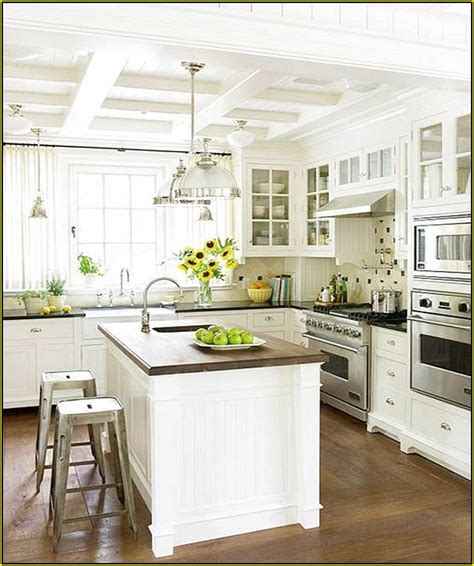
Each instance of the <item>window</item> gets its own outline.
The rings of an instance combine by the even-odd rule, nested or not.
[[[174,254],[186,246],[200,247],[206,238],[233,236],[233,201],[227,200],[210,204],[214,221],[198,222],[199,207],[180,206],[161,208],[152,206],[153,198],[166,175],[165,168],[77,166],[72,172],[74,193],[71,215],[71,241],[70,282],[75,286],[82,286],[83,282],[77,267],[77,257],[80,252],[101,261],[106,273],[99,283],[105,287],[118,285],[121,267],[128,267],[132,285],[142,286],[155,276],[164,275],[175,278],[183,285],[193,285],[177,267]]]

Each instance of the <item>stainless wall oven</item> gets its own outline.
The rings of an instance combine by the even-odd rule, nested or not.
[[[415,243],[414,277],[419,279],[462,280],[470,281],[471,277],[471,218],[467,215],[453,215],[451,216],[419,217],[414,219]]]
[[[411,326],[411,389],[435,397],[452,404],[467,408],[471,408],[471,341],[470,296],[418,291],[413,291],[411,316],[409,318]]]

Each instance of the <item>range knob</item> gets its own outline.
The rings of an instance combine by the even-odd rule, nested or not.
[[[466,313],[470,311],[470,304],[465,302],[463,302],[458,305],[458,311],[460,312],[464,312]]]
[[[343,329],[342,326],[338,325],[337,324],[334,328],[335,332],[338,333],[342,333]]]
[[[419,301],[419,306],[424,308],[428,308],[431,307],[432,303],[430,299],[426,298],[421,298]]]
[[[350,329],[348,328],[344,328],[343,330],[343,334],[345,335],[349,335],[350,333]]]
[[[317,322],[317,327],[320,328],[324,328],[324,322],[320,321]]]
[[[335,326],[331,323],[327,323],[327,321],[324,326],[326,330],[332,331],[334,327]]]
[[[361,332],[359,330],[353,329],[351,330],[350,331],[350,336],[354,338],[357,338],[361,336]]]

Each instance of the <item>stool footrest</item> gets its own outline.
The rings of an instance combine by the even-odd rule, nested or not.
[[[114,512],[107,512],[94,514],[75,517],[63,519],[62,523],[70,523],[87,520],[105,518],[113,517],[118,516],[122,516],[126,514],[126,510],[122,510]]]
[[[69,467],[87,465],[94,465],[98,463],[94,460],[83,460],[85,461],[81,461],[71,462],[69,463]],[[49,464],[44,466],[45,469],[51,469],[53,465]]]
[[[81,442],[72,442],[71,445],[72,447],[79,446],[90,446],[92,442],[88,441],[83,441]],[[53,449],[54,447],[54,445],[52,444],[48,444],[47,447],[47,449]]]
[[[88,491],[99,490],[110,488],[116,488],[118,484],[114,483],[110,483],[108,484],[103,484],[88,486],[83,486],[75,488],[70,488],[66,489],[66,493],[72,493]]]

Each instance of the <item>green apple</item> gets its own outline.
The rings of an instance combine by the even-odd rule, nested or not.
[[[214,342],[214,333],[208,330],[207,330],[201,335],[201,339],[204,343],[209,344],[213,344]]]
[[[195,333],[195,338],[198,340],[202,341],[202,337],[205,332],[207,332],[208,331],[204,328],[199,328]]]
[[[209,331],[215,334],[221,331],[225,330],[224,327],[217,325],[212,325],[208,328],[208,332]]]
[[[253,335],[250,332],[246,331],[247,332],[243,332],[241,336],[242,342],[242,344],[252,344],[254,339]]]
[[[233,327],[227,330],[227,334],[230,336],[231,335],[239,335],[242,333],[242,329],[241,329],[237,327]]]
[[[227,345],[229,341],[227,335],[225,331],[215,333],[214,336],[213,342],[215,346],[216,345],[220,346]]]
[[[240,334],[235,333],[233,334],[229,334],[228,340],[229,344],[236,345],[242,344],[242,338]]]

